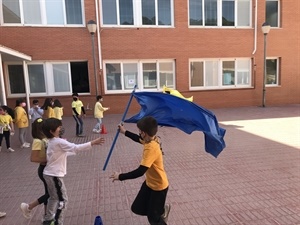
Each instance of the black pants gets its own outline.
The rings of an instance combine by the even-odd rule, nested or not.
[[[38,198],[39,205],[40,204],[44,203],[42,204],[47,205],[48,201],[49,195],[46,182],[43,176],[43,171],[46,165],[39,165],[38,170],[38,175],[42,182],[43,182],[45,191],[45,194]]]
[[[73,117],[76,122],[76,135],[81,135],[83,132],[83,122],[82,118],[77,116],[78,115],[73,115]]]
[[[144,181],[137,196],[136,197],[131,207],[132,212],[139,215],[147,216],[148,220],[151,225],[166,225],[166,224],[161,217],[164,212],[164,209],[168,188],[165,189],[161,191],[155,191],[150,188],[146,185],[146,181]]]
[[[10,148],[10,131],[3,131],[3,134],[0,134],[0,147],[2,144],[3,136],[5,138],[6,144],[7,149]]]

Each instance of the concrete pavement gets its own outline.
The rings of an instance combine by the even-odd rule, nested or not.
[[[275,107],[249,107],[211,110],[216,114],[221,127],[226,129],[225,141],[227,146],[217,159],[205,152],[203,135],[200,131],[188,135],[175,128],[160,127],[158,135],[162,138],[165,164],[170,183],[167,201],[172,207],[169,217],[169,225],[295,225],[300,225],[300,105],[287,105]],[[123,115],[105,115],[104,121],[108,134],[101,134],[106,140],[105,144],[90,151],[82,152],[68,159],[68,173],[64,180],[68,191],[69,201],[65,219],[65,225],[93,225],[96,216],[101,215],[104,225],[148,225],[146,217],[137,216],[130,211],[131,204],[137,193],[144,178],[112,183],[108,177],[114,171],[120,171],[124,172],[137,168],[139,164],[141,155],[141,146],[120,134],[105,172],[103,166],[116,133],[116,128]],[[5,140],[2,141],[2,151],[0,155],[0,210],[7,213],[6,217],[0,219],[0,225],[40,225],[44,206],[39,206],[34,209],[32,218],[28,220],[23,217],[19,207],[21,202],[30,202],[38,198],[43,192],[43,187],[37,175],[37,165],[29,161],[30,149],[20,149],[16,133],[12,138],[12,147],[16,151],[12,153],[5,152]],[[95,121],[90,114],[84,121],[86,137],[75,137],[75,123],[72,117],[62,118],[66,130],[65,136],[70,142],[83,143],[99,136],[91,132]],[[133,131],[137,131],[135,124],[125,124],[126,128]],[[30,131],[28,135],[30,141]]]

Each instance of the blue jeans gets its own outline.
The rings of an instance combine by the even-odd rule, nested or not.
[[[100,118],[96,118],[97,123],[96,124],[94,128],[94,129],[99,130],[101,129],[102,119]]]
[[[83,132],[83,122],[82,118],[77,116],[78,115],[73,115],[74,120],[75,118],[76,124],[76,135],[81,135]]]

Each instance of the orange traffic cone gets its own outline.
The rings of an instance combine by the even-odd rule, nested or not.
[[[107,134],[107,133],[106,129],[104,125],[102,125],[101,130],[101,134]]]

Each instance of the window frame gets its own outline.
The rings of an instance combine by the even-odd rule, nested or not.
[[[132,8],[133,14],[133,21],[134,19],[133,25],[124,25],[120,24],[120,7],[119,0],[112,0],[110,1],[115,1],[115,5],[116,9],[115,9],[117,20],[116,24],[104,24],[103,2],[102,0],[100,1],[101,13],[101,27],[120,27],[125,28],[123,27],[130,28],[142,27],[145,28],[173,28],[174,26],[174,0],[170,0],[170,14],[171,24],[169,25],[160,25],[158,21],[158,17],[159,13],[158,4],[159,0],[154,0],[155,2],[155,8],[156,24],[154,25],[143,25],[142,16],[142,0],[132,0],[132,4],[133,10]]]
[[[276,60],[276,73],[275,75],[276,79],[276,83],[272,84],[268,84],[267,81],[267,77],[266,78],[266,87],[275,87],[280,86],[280,57],[267,57],[266,60],[267,61],[270,60]],[[267,65],[268,63],[266,62],[266,69],[267,71],[265,72],[268,73],[268,69]],[[266,73],[266,77],[267,75]]]
[[[269,25],[270,23],[271,28],[280,28],[281,26],[281,1],[279,0],[266,0],[265,5],[266,9],[265,7],[265,20]],[[272,23],[269,22],[267,15],[268,10],[267,9],[267,2],[277,2],[278,9],[276,10],[278,10],[277,13],[277,26],[272,26]]]
[[[131,93],[134,87],[130,88],[125,88],[124,79],[125,79],[124,74],[124,64],[136,63],[137,65],[137,86],[136,91],[152,91],[154,92],[163,90],[163,86],[160,81],[161,71],[162,71],[159,66],[160,63],[172,63],[172,69],[173,75],[172,77],[173,81],[173,85],[168,86],[168,87],[173,88],[175,88],[175,80],[176,76],[175,65],[175,60],[173,59],[167,59],[157,60],[151,59],[153,60],[107,60],[103,61],[103,76],[104,88],[105,94],[114,94]],[[109,64],[118,64],[120,65],[120,69],[121,77],[120,76],[121,84],[121,89],[115,90],[109,90],[107,87],[107,76],[106,65]],[[155,63],[156,65],[156,87],[150,88],[144,88],[143,79],[143,64],[145,64],[146,63]]]
[[[33,65],[42,65],[43,67],[45,87],[45,92],[42,92],[34,93],[30,91],[30,83],[28,83],[28,86],[29,90],[27,90],[30,94],[31,97],[47,96],[51,95],[52,96],[67,96],[72,94],[73,88],[72,84],[71,63],[74,62],[78,62],[76,61],[49,61],[45,62],[39,61],[35,61],[31,62],[27,62],[26,64],[26,68],[28,76],[28,82],[30,82],[29,77],[30,75],[28,71],[28,66]],[[56,92],[55,89],[53,65],[63,65],[63,64],[67,65],[68,69],[68,77],[69,83],[68,85],[69,91],[63,92]],[[25,93],[12,93],[11,91],[10,82],[10,78],[8,68],[9,65],[18,65],[23,66],[21,63],[17,62],[5,62],[4,66],[5,72],[5,83],[7,87],[7,96],[10,97],[22,97],[26,95],[26,82],[24,79],[25,90]],[[83,92],[82,95],[86,95],[91,93],[90,92]],[[90,78],[87,70],[88,80],[90,81]]]
[[[248,21],[249,25],[238,25],[239,21],[238,20],[239,13],[239,9],[238,5],[240,0],[228,0],[234,2],[234,25],[232,26],[227,26],[223,25],[222,19],[223,11],[223,0],[219,0],[217,0],[217,7],[216,11],[217,17],[217,25],[215,26],[205,25],[206,16],[205,13],[205,0],[199,0],[197,1],[201,1],[202,9],[202,25],[191,25],[190,10],[190,1],[192,0],[188,0],[188,27],[191,28],[222,28],[226,29],[231,28],[237,28],[241,29],[242,28],[252,28],[252,0],[241,0],[249,3],[249,12],[248,10],[249,16]],[[224,0],[224,1],[228,1],[226,0]]]
[[[194,90],[209,90],[230,89],[252,88],[253,88],[253,69],[252,71],[253,66],[253,62],[252,58],[193,58],[189,59],[189,90],[193,91]],[[203,79],[202,77],[203,86],[192,86],[192,72],[193,68],[192,63],[194,63],[197,62],[203,63],[202,69],[202,73]],[[234,61],[234,84],[223,84],[224,79],[223,66],[223,62],[232,62],[230,61]],[[205,76],[208,71],[207,70],[207,63],[217,63],[217,67],[216,69],[217,75],[217,79],[216,83],[219,85],[209,86],[206,83],[206,81],[207,77]],[[238,61],[242,62],[243,61],[248,61],[248,67],[249,69],[248,74],[249,84],[238,84],[238,73],[244,70],[239,68],[238,67],[237,63]]]
[[[20,26],[41,27],[84,27],[86,26],[85,21],[85,15],[84,0],[80,0],[81,8],[81,16],[82,16],[81,20],[81,24],[68,24],[67,21],[67,11],[66,4],[65,0],[60,0],[62,4],[63,16],[64,20],[62,24],[50,24],[46,23],[47,19],[46,11],[47,13],[46,5],[47,5],[45,1],[43,0],[39,0],[40,10],[39,12],[41,17],[41,22],[42,23],[38,24],[25,23],[24,0],[18,0],[20,17],[20,23],[5,23],[4,18],[3,8],[3,4],[2,0],[0,0],[0,11],[1,9],[0,18],[0,22],[1,26]]]

